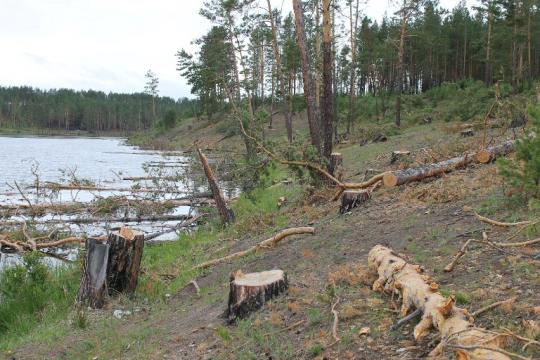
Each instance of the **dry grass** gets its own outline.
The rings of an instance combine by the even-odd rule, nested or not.
[[[370,285],[376,280],[376,275],[369,271],[367,267],[363,264],[357,263],[353,263],[339,266],[337,270],[328,274],[328,282],[333,285],[338,285],[345,284],[351,286],[366,285]]]

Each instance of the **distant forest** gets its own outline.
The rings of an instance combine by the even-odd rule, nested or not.
[[[98,91],[78,91],[67,89],[42,90],[30,87],[0,87],[0,128],[42,128],[68,130],[84,130],[92,132],[115,131],[130,131],[143,129],[151,127],[159,123],[167,112],[173,109],[177,117],[192,117],[196,101],[185,98],[175,100],[169,97],[152,96],[146,93],[123,94],[117,93],[106,93]]]

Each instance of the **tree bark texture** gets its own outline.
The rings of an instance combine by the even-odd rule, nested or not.
[[[92,308],[100,308],[104,305],[106,297],[108,293],[106,272],[109,253],[109,244],[97,240],[93,238],[88,238],[86,242],[86,251],[84,260],[80,286],[77,296],[77,302],[86,304]]]

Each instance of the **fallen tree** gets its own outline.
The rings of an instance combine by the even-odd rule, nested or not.
[[[378,278],[373,285],[373,290],[399,295],[402,299],[401,316],[405,316],[413,309],[421,309],[422,313],[421,319],[414,329],[414,339],[421,340],[431,328],[438,329],[442,341],[431,351],[430,356],[440,356],[445,349],[451,349],[458,359],[495,360],[509,360],[511,354],[502,349],[504,334],[494,336],[494,333],[474,326],[474,317],[465,309],[456,306],[454,297],[446,298],[437,291],[438,286],[428,275],[424,274],[421,266],[410,264],[390,249],[381,245],[377,245],[370,250],[368,258],[369,268],[378,274]]]
[[[254,246],[249,248],[246,250],[234,253],[224,257],[207,261],[200,264],[194,267],[194,269],[203,269],[211,267],[224,262],[245,256],[255,252],[259,250],[271,248],[275,247],[280,241],[287,237],[292,235],[307,234],[314,234],[315,230],[313,227],[299,227],[295,228],[291,228],[283,230],[278,233],[272,237],[261,242]]]
[[[482,163],[486,163],[494,159],[495,157],[505,155],[513,151],[515,142],[514,140],[510,140],[500,145],[494,146],[479,151],[477,154],[466,154],[436,163],[428,164],[413,168],[386,172],[383,176],[383,182],[385,186],[392,187],[401,185],[416,181],[450,172],[458,168],[466,167],[468,165],[475,162]]]
[[[187,220],[191,217],[188,215],[169,215],[156,215],[132,217],[105,218],[90,217],[70,218],[39,220],[32,221],[32,224],[42,225],[45,224],[62,224],[66,223],[81,224],[102,223],[120,222],[124,223],[131,222],[144,222],[167,221]],[[20,225],[21,221],[11,220],[0,221],[0,226],[11,226]]]

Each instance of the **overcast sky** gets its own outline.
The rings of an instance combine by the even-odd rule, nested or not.
[[[198,14],[204,0],[0,0],[0,85],[27,85],[43,88],[57,88],[90,89],[129,93],[142,91],[144,87],[144,75],[150,67],[160,79],[160,94],[176,98],[190,95],[190,88],[175,69],[176,63],[175,52],[182,48],[193,51],[192,40],[201,36],[208,30],[210,24]],[[380,19],[388,9],[388,0],[371,0],[364,12],[372,18]],[[291,8],[291,0],[272,0],[273,6],[282,7],[286,11]],[[460,0],[440,0],[443,7],[453,8]]]

